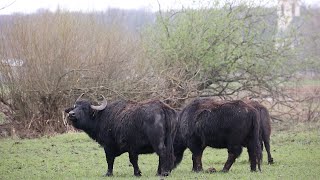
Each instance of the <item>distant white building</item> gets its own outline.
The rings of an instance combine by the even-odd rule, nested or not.
[[[300,0],[278,0],[278,6],[277,10],[278,18],[278,31],[286,31],[288,27],[292,22],[294,17],[299,17],[300,15],[300,8],[301,4]]]
[[[289,30],[290,25],[292,25],[295,18],[300,16],[300,12],[301,2],[300,0],[278,0],[277,12],[278,18],[277,22],[278,36],[279,38],[283,38],[288,30]],[[284,44],[278,42],[276,45],[276,47],[282,46]],[[292,46],[293,48],[293,43]]]
[[[7,59],[0,61],[3,63],[1,64],[7,65],[11,67],[19,67],[23,66],[24,62],[23,60],[17,59]]]

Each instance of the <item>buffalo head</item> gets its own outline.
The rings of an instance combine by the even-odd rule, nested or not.
[[[100,111],[105,109],[107,105],[107,102],[104,96],[102,96],[103,98],[103,100],[100,106],[97,106],[91,105],[91,103],[85,100],[81,100],[81,96],[84,94],[82,94],[76,101],[73,107],[72,107],[65,109],[65,111],[68,115],[68,119],[71,121],[73,126],[79,129],[83,129],[89,125],[91,121],[95,111]]]

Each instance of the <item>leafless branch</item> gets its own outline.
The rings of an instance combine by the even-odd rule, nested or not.
[[[15,0],[10,3],[2,7],[0,7],[0,11],[6,8],[7,8],[12,5],[17,1]]]

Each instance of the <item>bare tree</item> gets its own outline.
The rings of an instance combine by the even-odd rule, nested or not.
[[[4,7],[0,7],[0,11],[7,8],[12,5],[17,1],[16,0],[12,1],[12,2],[8,4],[3,6]]]
[[[102,21],[94,14],[69,13],[59,10],[54,13],[42,11],[32,15],[23,15],[15,17],[12,24],[9,23],[2,27],[1,53],[4,60],[0,62],[0,68],[2,79],[2,100],[10,104],[16,110],[16,121],[26,129],[37,132],[44,133],[51,131],[63,132],[67,129],[62,118],[63,107],[72,103],[79,94],[86,93],[88,97],[94,100],[102,94],[110,99],[127,98],[138,99],[142,96],[140,90],[144,84],[141,74],[145,71],[139,64],[141,52],[139,36],[125,27],[121,21]],[[18,67],[11,66],[5,60],[23,61],[22,65]]]

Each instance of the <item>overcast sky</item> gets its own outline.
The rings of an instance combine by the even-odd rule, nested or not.
[[[56,10],[58,6],[62,9],[66,10],[75,11],[84,11],[82,12],[91,11],[104,11],[109,8],[137,9],[147,9],[153,11],[158,10],[158,5],[157,0],[0,0],[0,14],[9,14],[18,12],[21,13],[30,13],[35,12],[39,9],[48,9],[52,11]],[[162,9],[175,8],[180,8],[182,3],[185,7],[191,6],[192,2],[197,2],[197,0],[159,0]],[[302,0],[302,2],[308,5],[320,5],[320,0]],[[270,0],[274,3],[279,0]],[[265,2],[271,2],[270,1]]]

